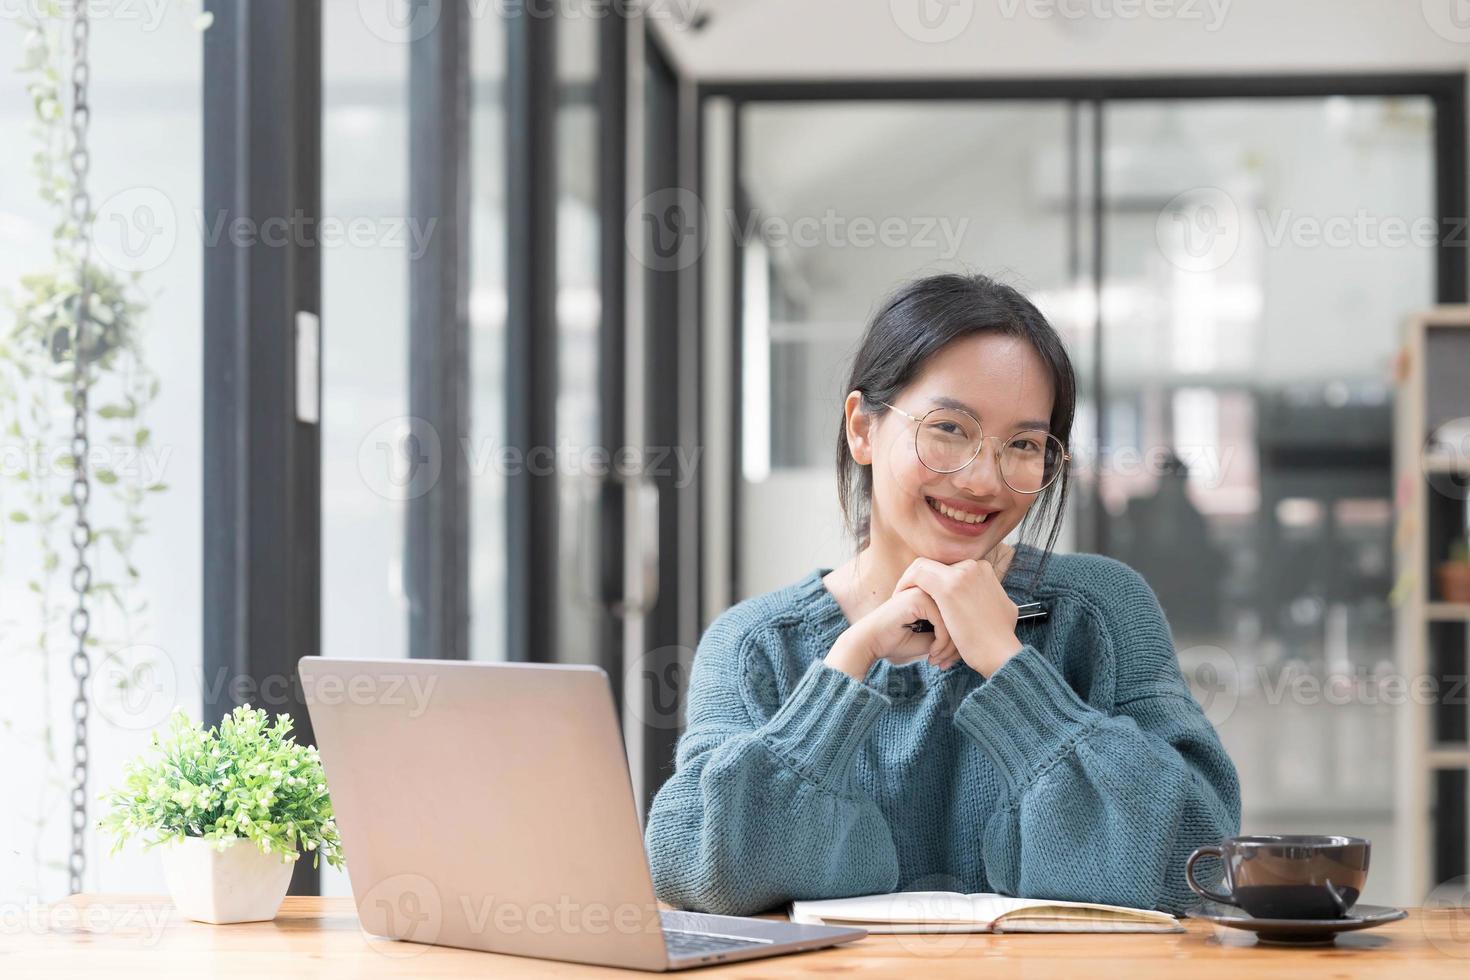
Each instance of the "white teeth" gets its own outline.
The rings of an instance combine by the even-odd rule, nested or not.
[[[989,518],[990,514],[977,515],[964,512],[952,508],[937,500],[929,498],[930,505],[942,514],[955,520],[969,524],[983,524]]]

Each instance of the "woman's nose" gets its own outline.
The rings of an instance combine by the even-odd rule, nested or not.
[[[951,476],[957,485],[979,497],[987,493],[994,494],[1000,492],[1005,486],[999,470],[998,448],[990,440],[999,438],[991,436],[982,440],[980,451],[968,465]]]

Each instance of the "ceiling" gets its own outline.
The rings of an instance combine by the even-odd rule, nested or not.
[[[1464,70],[1470,48],[1470,30],[1448,20],[1449,0],[1304,0],[1148,0],[905,0],[652,0],[648,16],[677,63],[689,77],[705,79],[839,78],[1193,74],[1383,70]]]

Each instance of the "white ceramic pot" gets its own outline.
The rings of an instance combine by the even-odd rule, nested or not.
[[[295,862],[284,863],[279,854],[263,854],[255,843],[241,838],[229,838],[224,850],[218,850],[219,842],[191,837],[160,845],[165,876],[174,904],[183,915],[196,921],[216,924],[273,920],[288,889]]]

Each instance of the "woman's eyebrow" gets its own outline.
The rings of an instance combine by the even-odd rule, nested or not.
[[[962,410],[970,414],[983,423],[979,412],[959,400],[945,396],[936,396],[931,399],[933,404],[939,407],[949,408]],[[1049,431],[1049,420],[1030,419],[1017,423],[1016,431],[1020,431],[1037,429]]]

